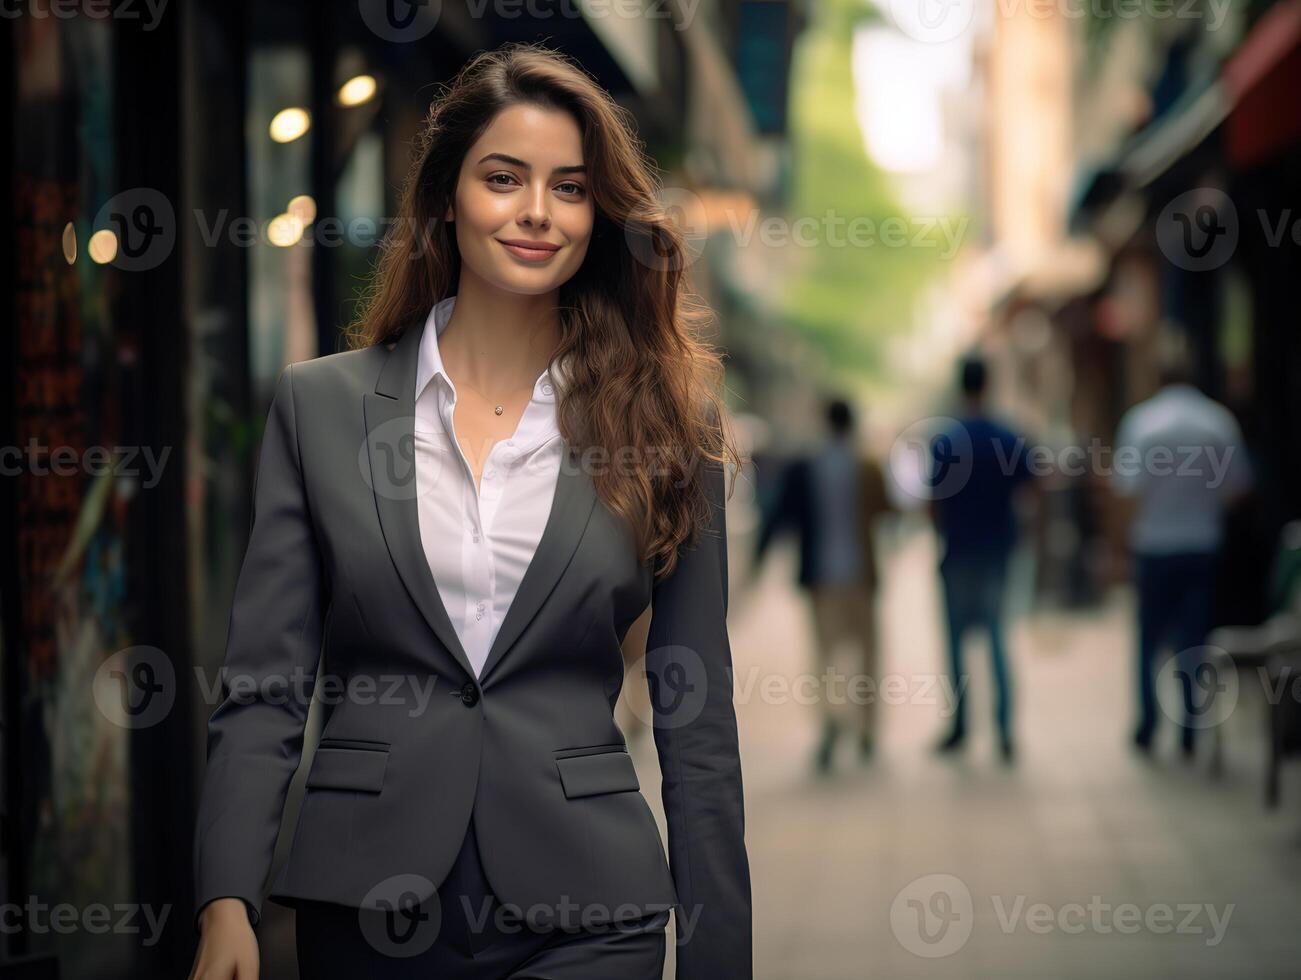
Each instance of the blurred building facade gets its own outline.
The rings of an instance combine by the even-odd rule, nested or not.
[[[1068,128],[1065,173],[1067,195],[1026,265],[1001,258],[1028,216],[1015,224],[999,214],[1000,186],[1016,187],[1017,152],[1000,164],[1001,133],[997,124],[1014,106],[992,102],[983,132],[991,143],[987,198],[993,211],[986,248],[997,259],[979,267],[990,298],[978,341],[1003,366],[1007,401],[1035,426],[1038,439],[1051,447],[1113,445],[1119,416],[1157,387],[1157,343],[1164,332],[1183,336],[1194,353],[1197,384],[1238,414],[1260,477],[1257,497],[1232,518],[1220,621],[1255,622],[1263,615],[1264,578],[1280,527],[1301,510],[1301,468],[1290,448],[1301,436],[1295,381],[1301,366],[1294,315],[1287,312],[1301,255],[1294,214],[1279,205],[1296,197],[1301,119],[1295,100],[1301,62],[1300,4],[1284,0],[1233,7],[1221,23],[1201,4],[1182,17],[1089,19],[1040,17],[1031,47],[1003,50],[999,33],[1014,34],[1016,17],[998,17],[980,67],[991,90],[1036,47],[1058,59],[1056,70],[1018,75],[1014,99],[1053,97]],[[1063,494],[1049,509],[1041,543],[1043,584],[1069,603],[1088,604],[1128,572],[1122,529],[1107,486],[1105,463],[1074,479],[1055,473],[1047,485]],[[1012,192],[1017,209],[1033,208],[1035,195]],[[1060,147],[1062,134],[1037,132],[1031,138]]]

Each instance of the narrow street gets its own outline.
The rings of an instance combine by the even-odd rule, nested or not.
[[[1261,702],[1245,679],[1237,707],[1226,723],[1226,775],[1217,783],[1208,773],[1209,737],[1194,764],[1179,759],[1168,723],[1149,761],[1130,752],[1131,703],[1130,597],[1122,590],[1098,613],[1020,613],[1010,629],[1019,758],[1006,768],[994,752],[990,690],[980,643],[970,651],[969,747],[964,757],[936,758],[929,747],[947,725],[938,672],[943,652],[931,536],[914,528],[885,556],[886,584],[881,600],[884,675],[897,675],[895,692],[883,706],[876,758],[861,766],[847,740],[831,777],[819,779],[810,764],[818,733],[816,708],[805,698],[763,696],[763,678],[776,690],[811,669],[808,612],[792,583],[795,554],[789,541],[776,548],[752,595],[732,597],[731,621],[755,909],[756,976],[768,980],[855,980],[868,977],[1295,977],[1301,948],[1294,912],[1301,894],[1301,779],[1285,770],[1282,805],[1273,814],[1263,807]],[[645,794],[655,804],[658,788],[653,747],[645,737],[634,748]],[[743,545],[735,541],[731,568],[736,576]]]

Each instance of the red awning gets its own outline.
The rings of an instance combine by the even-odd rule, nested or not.
[[[1301,0],[1283,0],[1264,14],[1238,49],[1224,64],[1222,76],[1231,110],[1225,122],[1225,147],[1230,165],[1240,169],[1260,164],[1301,139],[1301,34]]]

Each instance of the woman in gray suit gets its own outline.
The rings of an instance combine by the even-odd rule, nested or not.
[[[578,67],[546,48],[515,44],[476,57],[430,108],[396,221],[348,351],[288,366],[279,377],[259,455],[251,535],[233,601],[221,703],[212,715],[195,845],[199,947],[192,978],[256,977],[256,926],[288,785],[301,760],[308,703],[316,692],[324,718],[289,856],[267,896],[295,908],[301,977],[659,979],[670,909],[675,909],[678,980],[751,978],[751,902],[728,632],[724,471],[738,456],[724,425],[721,358],[694,333],[703,313],[684,292],[685,244],[658,202],[651,170],[619,106]],[[649,603],[652,614],[645,661],[668,826],[667,855],[612,712],[625,678],[621,640]]]

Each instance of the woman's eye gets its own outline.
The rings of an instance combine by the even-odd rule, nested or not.
[[[488,176],[485,181],[493,186],[504,187],[512,186],[518,183],[512,173],[500,172]],[[556,186],[560,193],[570,195],[580,195],[585,192],[583,185],[572,181],[568,181]]]

